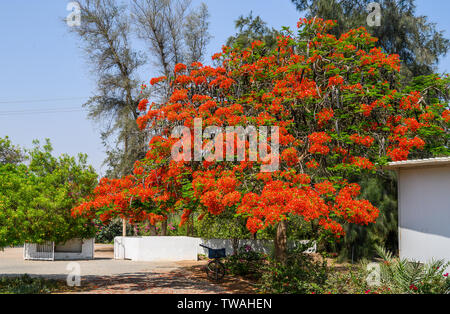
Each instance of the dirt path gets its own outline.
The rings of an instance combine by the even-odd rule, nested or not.
[[[248,281],[231,276],[227,276],[219,283],[212,282],[207,279],[204,270],[205,261],[197,262],[182,262],[176,263],[179,267],[175,270],[159,272],[149,272],[129,274],[122,274],[118,276],[96,276],[84,278],[81,287],[65,293],[97,294],[204,294],[255,293],[256,291],[252,284]]]
[[[251,284],[241,279],[228,276],[219,284],[209,281],[204,271],[204,266],[208,261],[186,262],[138,262],[113,260],[111,247],[103,245],[96,246],[95,260],[89,261],[77,261],[81,268],[81,287],[65,288],[59,293],[108,294],[203,294],[228,293],[250,293],[255,292]],[[68,261],[23,261],[22,249],[14,248],[0,252],[0,276],[17,276],[26,274],[54,279],[66,280],[69,271],[66,268]]]

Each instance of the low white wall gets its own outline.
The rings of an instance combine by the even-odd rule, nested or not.
[[[238,248],[243,247],[247,245],[251,247],[254,251],[262,253],[269,254],[274,250],[273,240],[261,240],[243,239],[239,240]],[[230,255],[233,254],[233,239],[200,239],[201,243],[206,246],[217,249],[224,248],[226,249],[226,255]],[[296,247],[299,243],[306,244],[310,241],[304,240],[302,241],[288,241],[288,248],[292,248]],[[308,253],[316,253],[316,244],[312,244],[310,248],[304,252]],[[209,251],[205,248],[199,246],[198,254],[202,254],[207,255]]]
[[[115,259],[129,259],[135,261],[170,261],[197,260],[197,248],[200,243],[198,238],[184,237],[116,237],[114,241],[114,255]]]
[[[25,260],[89,260],[94,259],[94,245],[95,239],[94,238],[90,239],[74,239],[70,240],[65,243],[59,244],[55,246],[54,243],[49,242],[47,246],[49,251],[45,253],[39,252],[37,250],[38,245],[30,243],[26,243],[24,246],[24,253],[23,255]],[[81,243],[81,252],[70,252],[70,247],[79,247],[78,243]],[[56,246],[66,250],[65,252],[58,252],[54,250]]]
[[[71,241],[81,241],[81,252],[61,252],[55,251],[55,260],[90,260],[94,259],[94,249],[95,239],[94,238],[90,239],[75,239]]]
[[[174,261],[191,260],[196,261],[199,254],[208,255],[208,250],[200,246],[200,244],[216,249],[225,248],[227,256],[233,254],[233,241],[230,239],[204,239],[189,237],[163,237],[158,236],[154,237],[116,237],[114,241],[114,259],[127,259],[135,261]],[[254,251],[269,254],[273,251],[273,241],[269,240],[239,240],[238,248],[246,245],[250,245]],[[287,246],[293,248],[299,243],[308,243],[308,241],[298,241],[294,242],[290,241]],[[316,251],[316,245],[312,244],[306,252],[313,253]]]

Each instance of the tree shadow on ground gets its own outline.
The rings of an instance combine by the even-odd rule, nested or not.
[[[43,277],[61,282],[61,289],[56,291],[52,291],[52,293],[113,294],[196,294],[237,293],[241,294],[256,293],[254,283],[248,280],[228,275],[220,282],[214,282],[207,279],[204,267],[204,265],[195,265],[183,266],[173,270],[157,269],[153,271],[143,272],[124,273],[116,275],[102,276],[81,276],[81,286],[77,287],[70,287],[66,285],[67,275],[63,274],[48,274],[44,275],[34,274],[27,274],[31,277]],[[19,277],[24,274],[10,274],[5,277]]]
[[[144,273],[136,273],[122,274],[115,276],[91,276],[83,277],[82,286],[82,290],[97,293],[225,293],[224,289],[219,286],[210,283],[206,281],[194,280],[181,273],[175,272],[146,272]]]
[[[207,279],[203,265],[194,265],[196,266],[183,267],[167,272],[146,272],[122,274],[113,276],[89,276],[83,277],[81,287],[74,288],[74,292],[108,294],[143,294],[147,293],[152,294],[204,294],[227,293],[240,293],[242,294],[255,293],[256,291],[252,282],[239,278],[231,276],[227,276],[221,281],[217,283]]]
[[[219,283],[214,283],[226,289],[228,293],[244,294],[248,294],[257,293],[256,286],[255,282],[249,279],[245,279],[240,277],[227,274]],[[207,279],[205,271],[205,266],[201,265],[194,265],[196,266],[186,267],[187,270],[190,274],[191,278],[194,278],[198,280],[202,280],[212,282]]]

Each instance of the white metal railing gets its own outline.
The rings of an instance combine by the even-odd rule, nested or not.
[[[54,242],[45,242],[41,244],[29,243],[25,243],[24,248],[24,259],[29,260],[44,260],[53,261],[55,256],[55,246]]]

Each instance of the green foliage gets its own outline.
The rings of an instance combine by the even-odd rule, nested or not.
[[[25,159],[25,157],[24,153],[21,148],[13,145],[12,144],[7,135],[5,138],[0,138],[0,164],[17,164],[21,162]]]
[[[122,232],[123,224],[121,219],[116,219],[111,220],[110,224],[104,225],[99,219],[94,219],[93,223],[97,230],[95,237],[95,242],[98,243],[110,244],[114,242],[114,237],[122,236]],[[129,226],[127,226],[127,236],[132,236],[132,228]]]
[[[48,280],[41,278],[32,278],[28,275],[24,275],[17,278],[5,278],[7,277],[0,278],[0,294],[46,294],[50,293],[54,291],[60,290],[62,284],[60,281],[52,280]]]
[[[97,176],[93,168],[87,165],[87,156],[81,154],[76,158],[64,155],[57,158],[51,155],[52,147],[48,140],[42,148],[36,140],[34,148],[27,153],[30,165],[8,163],[0,165],[0,247],[23,244],[25,242],[41,243],[45,241],[63,242],[76,237],[88,238],[94,235],[95,230],[87,219],[79,218],[75,219],[71,217],[71,209],[90,193],[97,183]]]
[[[208,239],[216,238],[221,239],[225,239],[229,238],[240,239],[250,238],[251,234],[246,227],[246,220],[241,217],[235,217],[234,211],[227,210],[219,215],[213,215],[208,213],[204,216],[202,220],[195,222],[195,228],[197,236]]]
[[[379,277],[380,281],[377,285],[368,281],[374,271],[369,267],[369,260],[361,259],[359,263],[351,265],[347,264],[334,264],[333,260],[325,256],[320,257],[316,254],[303,254],[304,247],[289,252],[287,261],[284,265],[272,259],[266,259],[265,256],[243,248],[239,249],[239,254],[228,257],[225,264],[230,274],[243,276],[255,281],[261,293],[290,294],[395,294],[450,294],[450,279],[445,270],[450,264],[443,261],[435,261],[425,264],[395,258],[391,252],[379,246],[375,246],[378,254],[381,258]]]
[[[391,54],[399,54],[404,64],[404,74],[409,77],[425,74],[431,74],[440,57],[446,54],[450,45],[449,40],[445,38],[443,32],[437,29],[436,24],[429,22],[426,16],[416,16],[415,0],[386,0],[376,1],[381,7],[381,26],[368,27],[366,20],[368,16],[367,7],[373,0],[291,0],[296,6],[299,11],[307,11],[307,17],[319,17],[325,19],[337,20],[338,26],[333,29],[333,34],[339,36],[353,28],[366,27],[371,34],[379,39],[378,43],[385,51]]]
[[[249,246],[244,246],[239,249],[237,254],[229,256],[225,262],[225,266],[227,270],[230,274],[242,276],[247,277],[258,278],[260,274],[259,270],[263,267],[266,261],[266,257],[264,254],[256,252]]]
[[[262,293],[289,294],[301,294],[322,292],[324,286],[327,280],[329,271],[326,261],[318,261],[314,260],[313,256],[308,254],[303,253],[303,247],[296,250],[289,252],[286,263],[283,264],[271,259],[268,264],[264,267],[261,279],[259,285]]]
[[[450,279],[446,270],[450,265],[450,262],[446,262],[442,260],[432,260],[431,262],[424,264],[414,261],[410,261],[406,259],[397,259],[393,257],[393,254],[382,247],[376,246],[377,252],[383,261],[380,266],[380,271],[381,283],[388,286],[395,293],[434,294],[450,294]]]
[[[253,13],[251,11],[248,16],[241,15],[235,22],[235,27],[238,31],[235,35],[228,38],[227,42],[227,46],[237,46],[243,48],[249,47],[253,42],[258,40],[264,42],[268,49],[275,47],[277,34],[279,34],[277,30],[267,27],[267,23],[262,20],[259,16],[253,17]]]
[[[374,258],[376,245],[383,245],[394,251],[398,251],[398,230],[397,191],[397,179],[395,173],[389,172],[387,173],[378,173],[374,176],[363,176],[356,181],[361,185],[361,198],[369,200],[373,204],[380,209],[380,214],[375,223],[368,226],[350,225],[345,226],[346,235],[341,242],[334,244],[332,249],[338,252],[340,260],[349,260],[356,261],[365,258]]]
[[[380,214],[375,224],[367,226],[349,225],[345,226],[346,235],[342,242],[338,243],[334,247],[339,253],[341,259],[357,260],[363,258],[374,258],[375,245],[382,245],[395,252],[398,250],[397,183],[397,178],[394,172],[378,172],[370,176],[365,175],[353,176],[348,178],[361,186],[361,198],[369,200],[372,204],[380,209]],[[424,107],[429,106],[428,112],[438,117],[440,114],[432,111],[437,107],[432,104],[441,104],[443,108],[447,106],[449,96],[446,91],[448,84],[448,79],[438,79],[435,75],[413,77],[405,88],[405,92],[422,91]],[[411,152],[409,159],[417,159],[437,157],[450,155],[450,132],[434,126],[420,128],[419,135],[428,144],[424,149]]]
[[[428,109],[428,113],[438,117],[440,113],[436,112],[436,108],[449,108],[449,102],[450,96],[448,90],[449,84],[449,76],[447,75],[441,78],[434,74],[433,75],[419,76],[415,77],[411,80],[406,88],[407,93],[419,90],[423,91],[422,95],[424,102],[423,106]],[[430,158],[435,157],[450,156],[450,134],[448,125],[442,128],[435,126],[431,126],[420,128],[418,134],[426,143],[425,148],[421,151],[413,152],[409,158],[413,159]]]

